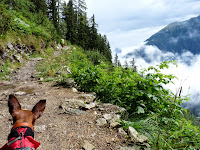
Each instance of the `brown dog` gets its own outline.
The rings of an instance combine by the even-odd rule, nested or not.
[[[33,107],[32,111],[27,110],[23,110],[22,111],[21,106],[17,99],[14,95],[9,95],[8,103],[9,111],[13,118],[13,126],[11,130],[11,132],[8,137],[8,143],[5,144],[0,150],[34,150],[38,148],[40,144],[33,139],[34,137],[33,127],[36,119],[38,119],[42,114],[45,108],[46,104],[46,100],[41,100]]]

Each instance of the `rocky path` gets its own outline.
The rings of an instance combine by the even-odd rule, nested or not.
[[[93,103],[94,95],[79,92],[74,89],[54,86],[54,83],[46,82],[41,82],[33,78],[36,63],[40,63],[40,58],[29,60],[24,66],[11,76],[9,81],[0,81],[0,147],[4,145],[7,141],[7,137],[12,126],[12,122],[10,114],[8,112],[7,103],[8,95],[14,93],[21,103],[23,109],[30,109],[41,99],[47,99],[47,105],[43,116],[36,121],[35,128],[35,139],[41,143],[39,150],[51,150],[55,149],[60,150],[78,150],[82,149],[89,150],[107,150],[130,149],[134,150],[134,147],[128,148],[122,147],[124,142],[126,141],[125,133],[121,129],[112,127],[118,126],[118,124],[111,124],[112,117],[118,118],[117,112],[121,110],[119,107],[108,104],[101,104]]]

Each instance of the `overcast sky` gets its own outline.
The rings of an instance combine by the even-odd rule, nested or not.
[[[99,32],[107,35],[111,45],[112,51],[118,48],[122,49],[122,55],[126,53],[129,49],[127,48],[135,46],[139,44],[148,38],[153,34],[161,29],[168,24],[177,21],[183,21],[195,16],[200,15],[200,1],[196,0],[86,0],[88,16],[89,18],[93,14],[95,15],[97,24],[99,25]]]

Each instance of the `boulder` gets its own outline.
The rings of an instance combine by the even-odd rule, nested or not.
[[[103,126],[107,124],[107,123],[106,119],[102,118],[100,118],[96,120],[96,125],[101,126]]]
[[[93,103],[88,104],[84,104],[82,107],[87,110],[91,109],[96,107],[96,104],[92,102]]]
[[[65,102],[62,103],[60,107],[60,108],[65,109],[72,108],[76,108],[77,109],[84,106],[84,102],[82,100],[72,99],[65,99]]]
[[[114,128],[120,125],[121,120],[120,119],[120,115],[116,114],[105,114],[103,115],[104,119],[106,119],[110,125],[110,127]]]
[[[124,136],[127,136],[127,134],[124,130],[123,128],[118,128],[118,133]]]
[[[134,128],[129,126],[128,129],[129,136],[130,136],[134,143],[143,143],[148,142],[148,138],[146,136],[140,135],[139,134]]]

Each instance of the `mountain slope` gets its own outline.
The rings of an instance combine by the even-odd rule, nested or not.
[[[160,31],[153,35],[148,39],[146,41],[147,43],[145,44],[150,45],[154,45],[156,46],[163,51],[167,51],[180,54],[185,51],[189,51],[193,53],[193,54],[197,54],[200,53],[200,16],[194,18],[192,18],[186,21],[180,22],[175,22],[170,24],[164,28]]]

